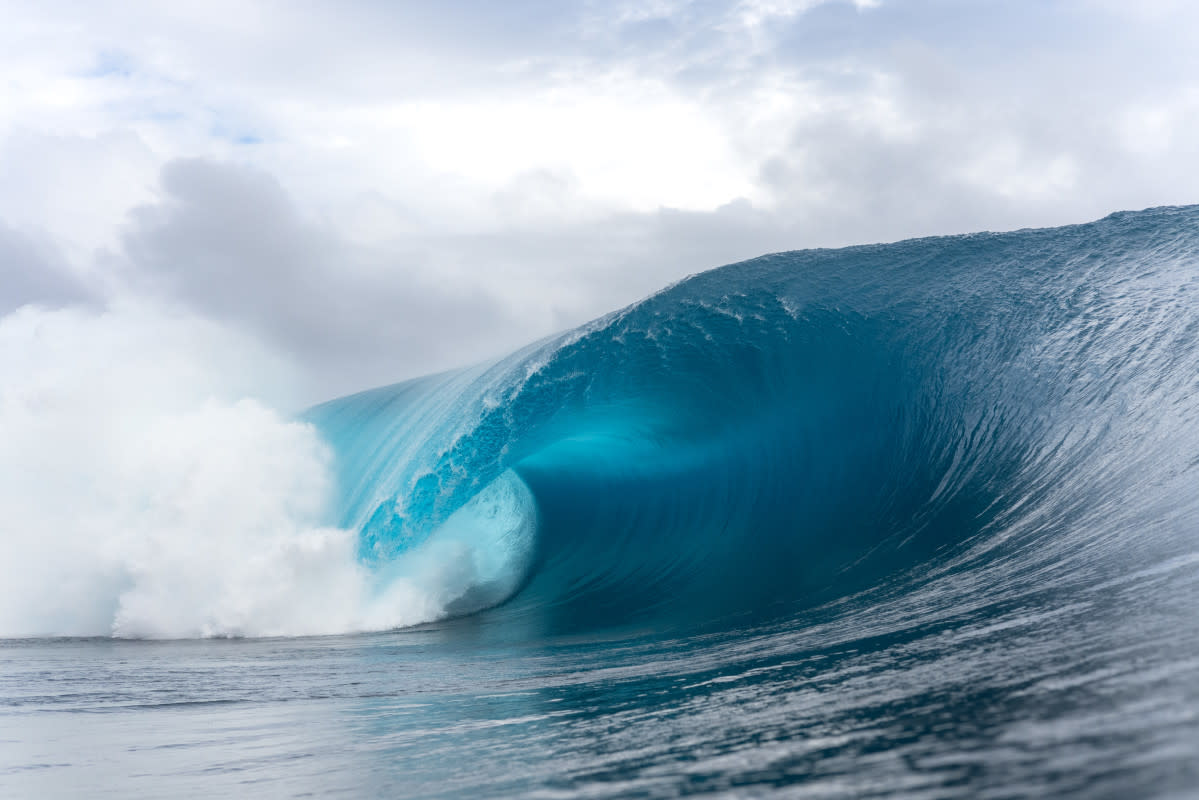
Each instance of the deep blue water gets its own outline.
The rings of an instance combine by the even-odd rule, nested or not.
[[[15,797],[204,795],[646,797],[715,793],[733,796],[1076,797],[1199,796],[1199,206],[1117,214],[1088,225],[773,255],[699,274],[633,306],[493,363],[330,401],[307,414],[336,451],[341,500],[334,523],[360,531],[359,555],[384,587],[438,552],[469,552],[470,575],[446,580],[440,621],[413,630],[312,639],[209,641],[22,640],[0,643],[0,793]]]

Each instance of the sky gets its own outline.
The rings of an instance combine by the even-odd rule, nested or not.
[[[1088,221],[1116,210],[1199,202],[1199,8],[1186,0],[737,0],[365,2],[186,0],[137,3],[0,0],[0,316],[0,362],[20,372],[21,405],[57,396],[58,374],[86,368],[96,375],[152,352],[218,384],[227,395],[253,394],[289,411],[348,392],[486,359],[623,306],[689,274],[773,251]]]

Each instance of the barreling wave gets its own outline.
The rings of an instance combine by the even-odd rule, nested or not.
[[[967,589],[1002,571],[1002,585],[1034,580],[1047,569],[1084,570],[1112,551],[1169,550],[1199,526],[1199,206],[1116,214],[1094,223],[1055,229],[923,239],[894,244],[776,254],[698,274],[622,311],[484,366],[398,384],[326,403],[308,414],[336,451],[342,526],[359,531],[359,558],[383,578],[447,539],[469,548],[475,574],[442,613],[462,614],[498,606],[497,614],[563,630],[658,621],[696,624],[740,614],[760,614],[951,574]]]

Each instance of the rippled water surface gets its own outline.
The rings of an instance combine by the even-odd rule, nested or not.
[[[5,797],[318,796],[468,797],[652,797],[691,794],[833,796],[1193,796],[1199,784],[1199,645],[1192,605],[1170,597],[1196,597],[1199,559],[1164,560],[1143,573],[1035,591],[993,603],[982,597],[969,609],[930,612],[944,588],[929,584],[902,599],[842,606],[753,628],[677,638],[638,633],[526,643],[489,642],[475,624],[461,623],[438,630],[314,639],[158,642],[94,640],[8,642],[0,650],[0,789]]]

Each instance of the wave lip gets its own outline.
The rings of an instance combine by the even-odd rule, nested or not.
[[[425,541],[401,558],[392,561],[379,569],[376,580],[380,586],[389,586],[398,580],[413,582],[421,587],[436,605],[429,616],[440,618],[465,615],[496,606],[512,596],[525,579],[531,564],[539,514],[532,495],[526,484],[511,471],[503,473],[447,518]]]

